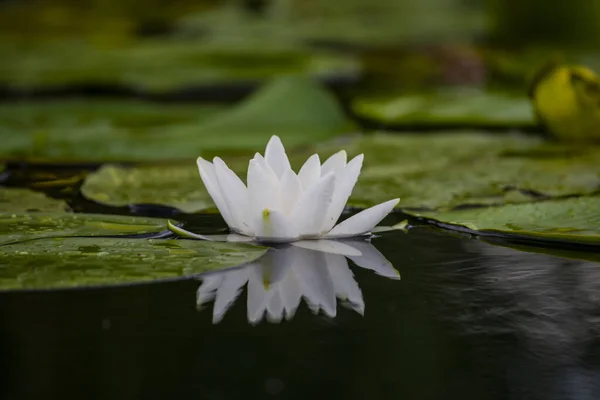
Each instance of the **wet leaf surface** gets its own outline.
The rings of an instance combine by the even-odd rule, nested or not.
[[[103,102],[91,101],[78,102],[5,104],[0,107],[0,139],[3,143],[0,153],[0,157],[68,161],[149,161],[195,159],[201,155],[205,156],[223,151],[244,151],[248,153],[262,149],[272,134],[278,134],[289,145],[305,144],[332,137],[352,126],[333,96],[315,82],[301,78],[282,78],[272,82],[244,101],[228,109],[212,105],[184,105],[143,103],[138,101]]]
[[[182,19],[178,29],[184,35],[200,35],[208,30],[214,37],[252,38],[262,43],[285,39],[291,42],[303,41],[363,45],[377,45],[395,43],[408,43],[443,37],[449,40],[467,40],[474,34],[481,31],[485,23],[482,9],[473,6],[465,7],[458,4],[422,3],[414,4],[410,1],[401,3],[391,0],[386,0],[368,5],[360,0],[339,2],[306,1],[301,3],[271,3],[266,6],[273,17],[266,18],[226,5],[210,12],[205,12]],[[435,15],[428,11],[435,7],[436,11]],[[460,25],[450,21],[461,20]],[[427,19],[427,24],[422,23],[423,18]]]
[[[570,147],[551,144],[535,138],[503,135],[495,136],[471,132],[467,133],[419,135],[377,135],[358,142],[347,148],[350,154],[365,152],[365,166],[351,199],[353,205],[366,206],[375,204],[390,196],[402,198],[399,207],[410,209],[418,208],[443,209],[475,204],[496,204],[528,202],[548,197],[592,193],[598,190],[600,183],[600,147]]]
[[[157,233],[165,230],[167,221],[163,219],[94,214],[46,213],[19,213],[1,212],[0,217],[0,245],[34,239],[53,237],[96,236],[131,235]]]
[[[177,156],[177,136],[171,142],[166,137],[173,129],[188,130],[187,135],[206,118],[223,111],[224,107],[215,105],[177,104],[161,104],[132,100],[87,100],[76,100],[24,102],[7,103],[0,105],[0,139],[3,145],[0,151],[0,157],[23,159],[47,159],[65,162],[70,161],[136,160],[150,158],[155,152],[157,158]]]
[[[309,79],[300,77],[285,77],[274,80],[257,92],[248,100],[240,103],[228,111],[208,120],[198,128],[198,133],[203,135],[202,146],[210,148],[248,148],[262,150],[272,135],[278,135],[288,147],[320,141],[330,138],[336,134],[344,133],[354,128],[334,95]]]
[[[94,173],[88,176],[81,189],[82,194],[87,198],[102,204],[113,206],[124,206],[132,204],[157,204],[170,206],[182,211],[190,213],[214,207],[212,200],[201,182],[198,170],[194,162],[189,163],[156,167],[147,167],[127,168],[111,165],[104,166]]]
[[[10,188],[0,187],[0,209],[3,213],[12,212],[30,212],[34,211],[41,212],[67,211],[68,205],[62,200],[53,199],[47,196],[43,193],[33,191],[28,189],[18,188]]]
[[[348,204],[358,207],[367,207],[395,197],[401,197],[399,207],[405,209],[449,209],[460,206],[532,202],[557,196],[595,193],[600,186],[600,147],[569,147],[545,142],[539,139],[521,136],[491,135],[474,132],[430,134],[379,134],[336,140],[308,148],[289,152],[294,166],[297,170],[303,161],[316,150],[323,158],[344,147],[350,156],[365,153],[365,161],[361,175]],[[140,203],[152,203],[172,206],[186,212],[192,212],[214,207],[201,181],[195,163],[190,163],[156,167],[127,168],[109,165],[88,176],[82,188],[84,196],[104,204],[119,206]],[[240,176],[244,178],[248,157],[223,157]]]
[[[297,74],[321,78],[340,75],[355,76],[357,72],[357,64],[352,58],[328,53],[311,51],[301,46],[288,43],[271,45],[266,43],[249,47],[247,43],[238,41],[212,43],[201,40],[148,39],[118,42],[111,45],[97,45],[89,41],[71,40],[44,41],[25,44],[13,38],[0,39],[0,55],[4,61],[0,66],[0,85],[12,90],[25,91],[36,89],[53,89],[73,87],[98,87],[128,89],[141,94],[151,94],[181,91],[195,87],[222,85],[230,85],[234,82],[256,84],[265,81],[275,75]]]
[[[536,123],[532,107],[528,98],[523,95],[513,95],[498,93],[488,93],[475,90],[459,89],[450,91],[442,91],[437,93],[406,95],[384,98],[358,99],[353,104],[353,110],[359,116],[375,122],[396,126],[426,126],[430,127],[451,126],[522,127],[534,127]]]
[[[218,269],[236,266],[253,260],[264,254],[266,248],[244,244],[221,243],[187,240],[96,238],[48,238],[0,246],[0,290],[15,289],[40,289],[124,284],[173,279],[188,277]]]
[[[506,233],[545,239],[554,239],[564,241],[600,244],[600,197],[595,196],[550,200],[527,204],[508,205],[496,207],[475,208],[445,212],[422,212],[417,215],[443,222],[447,224],[460,225],[482,233]]]

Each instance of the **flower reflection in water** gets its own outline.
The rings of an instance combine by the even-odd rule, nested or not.
[[[203,277],[203,281],[197,292],[198,307],[214,299],[213,314],[213,323],[219,323],[247,284],[247,318],[252,325],[261,321],[265,315],[269,322],[280,322],[283,318],[292,319],[303,297],[308,306],[315,314],[321,312],[332,318],[337,314],[337,299],[363,316],[365,306],[362,293],[348,265],[347,258],[353,261],[357,266],[372,270],[379,275],[392,279],[400,279],[400,274],[382,254],[369,242],[363,239],[348,241],[318,240],[297,242],[293,244],[270,249],[261,259],[242,267],[209,274]]]

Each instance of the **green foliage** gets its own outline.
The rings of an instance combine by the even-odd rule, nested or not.
[[[65,211],[68,207],[64,201],[50,198],[42,193],[36,192],[28,189],[16,188],[8,188],[0,187],[0,210],[5,213],[8,212],[24,212],[37,211],[44,212]]]
[[[162,219],[90,214],[43,213],[14,214],[0,212],[0,289],[34,289],[131,283],[161,279],[174,279],[249,262],[261,256],[267,250],[261,247],[238,243],[234,244],[197,241],[133,238],[122,235],[157,233],[166,230],[167,221]]]
[[[245,100],[225,111],[219,106],[152,104],[135,101],[106,102],[98,101],[47,103],[25,103],[5,104],[0,106],[0,140],[4,144],[0,150],[0,157],[70,161],[132,161],[195,160],[200,154],[204,156],[230,150],[243,151],[248,154],[263,149],[271,134],[278,134],[287,145],[305,144],[335,136],[351,126],[348,120],[332,95],[309,78],[289,77],[275,80]]]
[[[310,135],[311,141],[315,141],[329,138],[332,132],[340,133],[352,127],[334,96],[317,85],[309,79],[300,77],[288,77],[275,80],[254,95],[251,99],[208,121],[199,128],[201,132],[212,133],[211,137],[206,137],[205,146],[216,147],[231,135],[237,135],[234,141],[236,146],[243,147],[246,142],[250,145],[257,145],[257,139],[262,140],[266,144],[271,135],[279,135],[287,146],[292,146],[300,142],[309,142],[305,138]]]
[[[507,205],[496,207],[475,208],[445,212],[426,212],[416,214],[450,224],[465,226],[482,233],[508,233],[537,238],[600,244],[600,197],[596,196],[550,200],[527,204]]]
[[[0,217],[0,245],[43,238],[56,237],[97,236],[108,236],[156,233],[165,230],[167,221],[162,219],[123,216],[92,214],[48,213],[21,213],[1,212]]]
[[[147,93],[164,93],[188,89],[193,87],[236,83],[257,84],[278,75],[296,74],[318,78],[334,76],[354,76],[358,70],[353,58],[311,51],[300,46],[291,44],[262,44],[238,42],[223,42],[213,43],[197,40],[150,39],[105,45],[94,44],[90,42],[67,40],[24,43],[10,38],[0,41],[0,85],[17,90],[90,86],[120,87]]]
[[[577,47],[586,46],[593,49],[599,44],[598,37],[600,30],[598,0],[575,0],[568,2],[549,2],[542,0],[512,1],[496,0],[488,0],[489,13],[491,22],[490,38],[496,43],[504,47],[529,45],[533,44],[550,46]]]
[[[357,115],[385,124],[397,126],[406,125],[412,126],[416,125],[433,127],[442,126],[528,127],[532,127],[536,124],[530,101],[526,97],[499,93],[488,93],[487,92],[464,90],[450,90],[437,93],[405,95],[388,98],[358,99],[353,104],[353,108]]]
[[[411,135],[376,135],[356,142],[346,147],[350,154],[365,152],[365,166],[351,198],[351,203],[360,206],[374,205],[392,196],[401,198],[399,208],[447,209],[470,204],[496,204],[530,202],[540,197],[548,197],[592,193],[598,190],[600,182],[600,147],[561,146],[522,136],[490,135],[473,133]]]
[[[600,148],[559,146],[536,139],[519,136],[488,135],[474,132],[454,133],[399,135],[381,134],[345,139],[343,146],[350,156],[365,153],[363,170],[349,202],[352,206],[367,207],[395,197],[401,197],[399,207],[406,209],[446,209],[469,204],[496,204],[530,202],[546,197],[594,193],[600,184]],[[139,203],[152,203],[172,206],[189,213],[214,207],[199,177],[195,162],[184,164],[131,168],[108,166],[87,177],[81,190],[87,198],[106,204],[118,206]],[[332,141],[299,151],[290,151],[292,163],[297,169],[306,158],[316,150],[323,158],[340,149],[339,141]],[[223,157],[243,179],[248,160],[247,156]]]
[[[382,44],[416,42],[443,38],[448,41],[469,41],[473,35],[482,31],[485,21],[481,7],[467,6],[456,1],[407,0],[400,2],[393,0],[381,0],[376,3],[368,3],[363,0],[290,0],[270,2],[265,16],[258,16],[227,4],[211,12],[204,12],[182,19],[178,31],[187,36],[200,35],[206,32],[217,38],[251,38],[258,43],[267,43],[284,38],[290,41],[325,41],[373,46]]]
[[[205,210],[215,206],[213,202],[201,181],[198,170],[194,162],[185,164],[129,168],[110,165],[104,166],[87,177],[81,189],[82,194],[87,198],[103,204],[114,206],[125,206],[130,204],[151,203],[171,206],[188,213]]]
[[[252,261],[264,254],[266,248],[239,243],[222,243],[188,240],[167,240],[108,238],[48,238],[0,246],[0,289],[38,289],[126,284],[188,277],[218,269],[236,266]]]
[[[68,161],[140,160],[152,158],[154,152],[156,158],[177,157],[178,151],[190,143],[180,143],[177,138],[169,135],[171,130],[178,129],[192,131],[208,117],[223,110],[223,106],[209,105],[191,105],[157,104],[139,101],[109,100],[68,100],[53,102],[38,102],[8,103],[0,105],[0,157]],[[194,132],[187,132],[186,136],[191,136]]]

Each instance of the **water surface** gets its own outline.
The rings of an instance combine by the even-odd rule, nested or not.
[[[409,232],[388,232],[371,241],[400,272],[402,280],[390,280],[350,264],[365,302],[364,316],[338,303],[337,318],[313,314],[303,301],[293,319],[276,324],[264,319],[254,326],[247,321],[246,292],[242,293],[218,324],[212,324],[212,302],[197,310],[196,295],[200,280],[193,280],[98,289],[2,293],[0,297],[0,346],[1,352],[0,397],[5,399],[49,397],[54,398],[151,399],[180,398],[215,399],[318,399],[592,399],[600,396],[598,331],[600,327],[600,272],[597,263],[519,251],[466,238],[453,237],[420,227]],[[201,217],[203,223],[213,217]]]

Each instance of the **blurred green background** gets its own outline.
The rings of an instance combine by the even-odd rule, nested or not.
[[[600,0],[573,0],[566,2],[499,0],[192,0],[52,0],[0,0],[0,205],[5,212],[58,211],[52,218],[61,222],[68,211],[165,217],[211,211],[213,203],[199,179],[195,158],[219,155],[242,177],[253,153],[262,150],[272,134],[281,136],[294,167],[316,151],[323,159],[343,147],[351,155],[366,154],[361,177],[348,204],[359,209],[400,196],[400,209],[416,218],[432,218],[485,234],[484,230],[544,240],[599,243],[600,146],[549,141],[527,94],[530,80],[548,62],[583,64],[599,70]],[[596,134],[600,114],[595,96],[590,96],[592,116],[584,125]],[[590,72],[586,88],[600,97],[600,80]],[[574,99],[562,109],[571,110],[570,120],[579,121]],[[564,83],[562,91],[570,94],[574,88]]]
[[[0,0],[0,88],[5,97],[37,93],[95,93],[159,95],[186,93],[186,98],[210,99],[237,98],[265,79],[282,74],[305,74],[337,83],[353,82],[360,77],[360,91],[420,90],[448,85],[488,86],[494,84],[519,88],[533,71],[550,58],[596,63],[600,15],[599,0],[575,0],[568,2],[547,2],[539,0],[382,0],[375,2],[364,0],[197,0],[149,1],[86,0],[82,1]],[[225,86],[232,92],[228,95],[199,90],[212,85]]]

